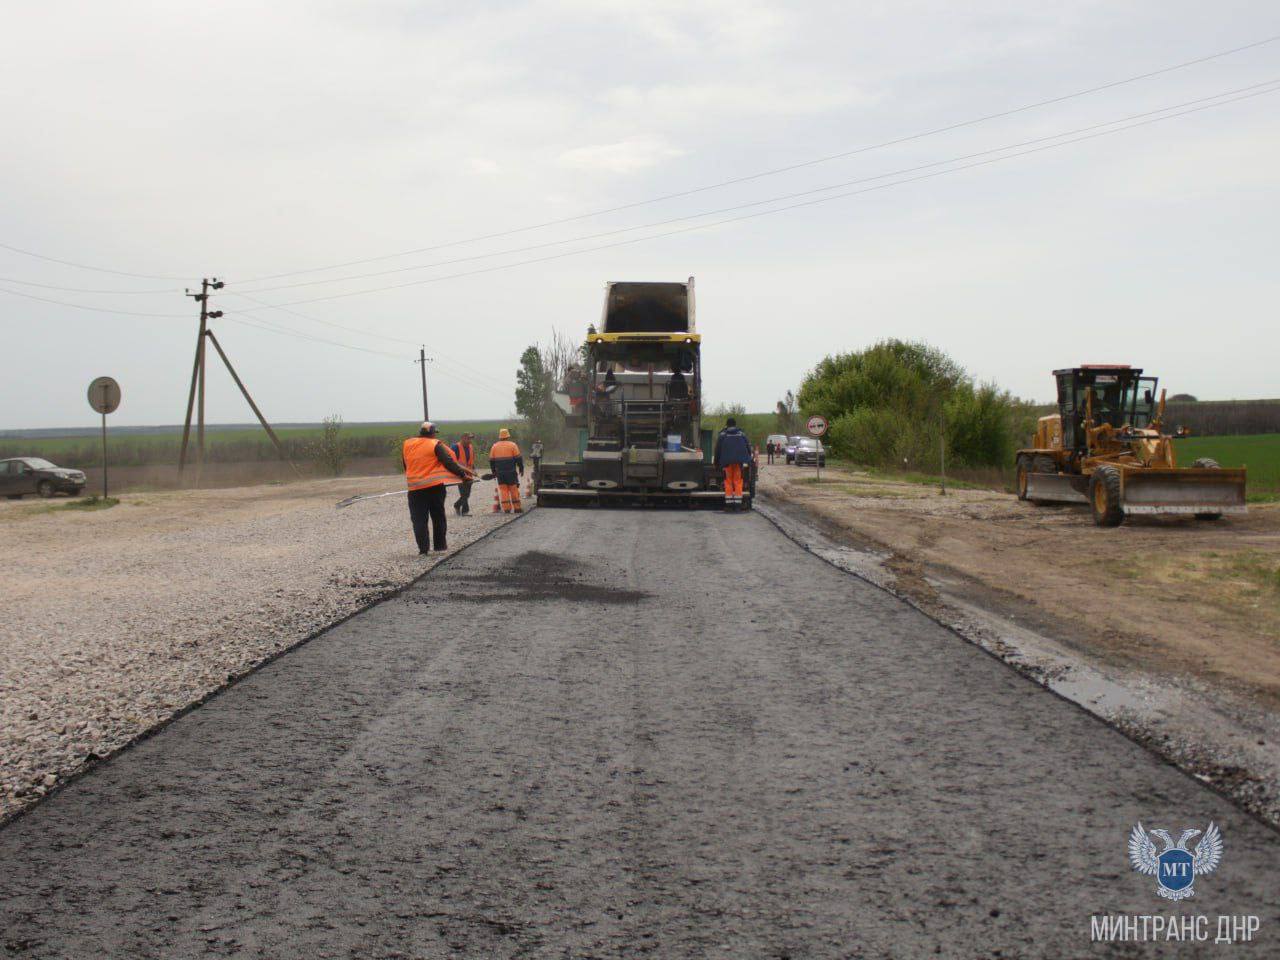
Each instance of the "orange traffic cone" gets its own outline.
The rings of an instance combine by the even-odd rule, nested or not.
[[[494,501],[492,509],[493,514],[502,512],[501,507],[498,488],[495,483],[494,494]]]

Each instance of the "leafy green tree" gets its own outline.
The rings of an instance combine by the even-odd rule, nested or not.
[[[543,365],[541,354],[537,345],[527,347],[521,356],[516,376],[515,405],[517,414],[532,423],[541,421],[545,414],[551,391],[550,377]]]
[[[564,416],[555,406],[552,396],[556,383],[556,373],[548,363],[546,353],[536,345],[531,345],[522,353],[516,377],[515,402],[516,412],[524,422],[515,428],[519,440],[526,445],[536,440],[542,441],[550,450],[557,444],[564,430]]]

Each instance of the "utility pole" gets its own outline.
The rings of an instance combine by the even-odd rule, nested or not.
[[[422,387],[423,413],[424,421],[430,421],[429,413],[428,394],[426,372],[426,364],[433,359],[425,357],[425,344],[420,349],[420,358],[414,362],[421,365],[421,381]]]
[[[197,483],[202,473],[204,457],[205,397],[205,341],[208,319],[222,316],[221,311],[209,312],[208,305],[210,290],[223,289],[224,283],[216,278],[202,278],[201,291],[194,294],[187,290],[185,295],[200,303],[200,315],[198,336],[179,460],[179,479],[183,475],[187,458],[193,410],[198,401],[197,432]]]
[[[223,311],[207,309],[210,291],[222,289],[225,284],[216,278],[203,278],[200,292],[193,294],[188,290],[185,294],[200,303],[200,319],[198,339],[189,394],[179,461],[179,477],[181,478],[186,463],[193,411],[195,407],[197,418],[197,486],[201,480],[204,458],[206,352],[206,340],[210,341],[282,459],[298,473],[297,466],[288,458],[278,437],[251,396],[208,324],[209,320],[221,318]]]
[[[939,419],[940,463],[940,495],[947,496],[946,483],[946,435],[945,414],[940,411]]]

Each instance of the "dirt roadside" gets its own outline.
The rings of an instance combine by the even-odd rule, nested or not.
[[[0,786],[0,823],[99,757],[106,756],[281,651],[412,581],[440,558],[419,556],[413,543],[403,495],[371,499],[338,511],[334,504],[350,495],[399,490],[403,478],[385,476],[306,481],[285,485],[125,495],[109,510],[71,510],[69,500],[0,502],[0,532],[8,564],[0,588]],[[450,550],[462,547],[510,518],[492,513],[493,483],[480,481],[472,490],[470,518],[449,517]]]
[[[765,465],[759,483],[763,503],[808,519],[818,534],[851,549],[855,570],[901,595],[1037,679],[1106,718],[1272,822],[1280,823],[1280,510],[1280,504],[1252,504],[1248,516],[1209,523],[1181,519],[1133,521],[1111,531],[1095,527],[1084,507],[1037,507],[992,490],[930,488],[845,469],[824,469],[820,485],[810,470]]]

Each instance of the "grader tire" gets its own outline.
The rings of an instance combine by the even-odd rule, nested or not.
[[[1091,477],[1089,487],[1089,498],[1095,525],[1102,527],[1115,527],[1120,525],[1125,518],[1121,505],[1121,477],[1119,471],[1112,467],[1104,466],[1097,469]]]
[[[1192,466],[1196,468],[1221,469],[1220,465],[1214,458],[1198,458],[1193,462]],[[1212,521],[1221,520],[1222,513],[1209,512],[1195,514],[1195,518],[1199,520]]]

